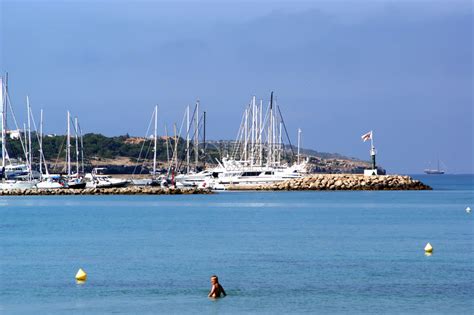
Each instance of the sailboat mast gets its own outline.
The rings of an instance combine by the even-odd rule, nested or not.
[[[199,105],[200,103],[198,99],[196,102],[196,107],[195,126],[195,139],[194,143],[195,159],[195,169],[197,173],[197,171],[199,160]]]
[[[256,133],[256,113],[255,96],[253,96],[252,101],[252,120],[251,139],[251,166],[254,166],[255,162],[255,153]]]
[[[274,124],[273,105],[273,91],[271,92],[270,107],[270,116],[269,135],[270,142],[269,147],[269,166],[273,166],[274,156],[274,140],[275,136],[274,129]]]
[[[301,138],[301,132],[302,132],[300,128],[298,128],[298,140],[297,157],[297,164],[300,164],[300,154]]]
[[[278,147],[278,165],[280,165],[281,161],[281,155],[283,150],[282,145],[282,123],[280,120],[279,126]]]
[[[4,88],[3,77],[0,76],[0,89],[1,121],[1,130],[2,152],[2,165],[3,169],[5,167],[6,159],[6,97],[4,97]],[[2,175],[5,177],[5,174]],[[6,93],[6,89],[5,87],[5,91]]]
[[[30,107],[29,98],[28,95],[26,99],[27,101],[27,110],[28,118],[27,116],[28,130],[28,148],[29,172],[29,177],[30,181],[32,178],[32,152],[31,133],[31,112]]]
[[[81,155],[81,173],[84,174],[84,161],[83,138],[82,131],[80,127],[80,125],[78,125],[78,130],[80,137],[80,143],[81,151],[80,149]]]
[[[25,124],[24,122],[23,127],[24,140],[25,146],[24,152],[25,156],[25,160],[28,168],[29,165],[29,161],[28,146],[27,127],[26,122]],[[20,137],[21,139],[21,136]]]
[[[78,119],[79,118],[75,117],[75,136],[76,154],[76,175],[78,179],[79,177],[79,151],[78,134],[79,136],[78,129]]]
[[[40,133],[39,138],[40,144],[39,142],[40,150],[39,170],[41,177],[43,173],[42,163],[43,161],[43,151],[42,147],[43,141],[43,109],[41,109],[40,112]]]
[[[66,152],[67,158],[67,174],[69,178],[71,174],[71,164],[70,151],[71,147],[70,140],[70,113],[71,112],[67,111],[67,135]]]
[[[247,153],[248,149],[248,115],[249,109],[248,106],[245,110],[245,114],[244,129],[244,161],[246,162],[248,159]]]
[[[157,119],[158,107],[156,104],[154,114],[154,146],[153,165],[153,174],[155,177],[156,173],[156,168],[157,150]]]
[[[168,165],[170,165],[170,161],[169,146],[169,139],[166,124],[165,127],[165,131],[166,143],[165,141],[166,145],[166,149],[167,161]]]
[[[206,163],[206,111],[204,111],[203,114],[203,148],[204,152],[203,165],[203,169],[205,169]]]
[[[190,157],[190,134],[189,136],[190,128],[190,109],[188,104],[186,111],[187,122],[186,133],[186,173],[189,173]]]
[[[174,131],[174,150],[173,155],[175,162],[174,160],[175,166],[175,170],[177,170],[178,166],[178,157],[177,153],[178,145],[178,139],[176,123],[173,125]]]
[[[263,166],[263,150],[262,139],[262,135],[263,129],[262,131],[263,125],[263,100],[260,100],[259,117],[259,128],[258,126],[259,139],[258,144],[259,142],[259,160],[260,166]]]
[[[31,122],[30,109],[29,98],[27,95],[26,99],[27,103],[27,124],[28,128],[27,133],[28,137],[26,143],[27,153],[27,157],[28,173],[29,171],[28,177],[30,181],[32,178],[32,155],[31,148],[32,150],[31,141]],[[25,137],[26,139],[26,135],[25,133]]]

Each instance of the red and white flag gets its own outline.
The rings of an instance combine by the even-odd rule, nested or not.
[[[368,132],[365,134],[361,136],[362,139],[365,143],[367,140],[371,140],[372,138],[372,131]]]

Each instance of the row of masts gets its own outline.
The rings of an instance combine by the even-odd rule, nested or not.
[[[285,147],[283,143],[283,132],[286,131],[281,113],[273,98],[273,92],[268,106],[265,110],[261,99],[258,104],[255,95],[245,109],[238,135],[233,149],[231,158],[246,166],[255,167],[281,167]],[[200,104],[197,100],[193,108],[187,105],[179,131],[175,122],[173,126],[174,137],[169,137],[167,128],[165,125],[165,135],[166,155],[168,163],[168,173],[172,170],[188,173],[198,170],[199,166],[205,167],[205,158],[201,160],[200,147],[205,152],[206,142],[206,112],[200,113]],[[146,134],[149,134],[150,124],[154,125],[152,138],[154,139],[153,148],[153,169],[152,174],[156,176],[156,165],[158,118],[158,108],[156,105]],[[180,153],[178,147],[180,139],[185,139],[185,154],[184,159],[180,161]],[[298,129],[298,140],[297,163],[300,164],[301,129]],[[202,133],[202,143],[200,142]],[[183,134],[184,128],[184,136],[179,136]]]
[[[33,143],[32,134],[33,128],[39,145],[39,174],[49,175],[48,167],[46,161],[43,150],[43,122],[44,120],[43,109],[40,110],[40,117],[39,132],[35,121],[33,112],[30,103],[30,99],[28,95],[26,98],[27,122],[23,124],[23,138],[20,133],[19,138],[28,170],[28,179],[32,181],[33,150],[32,145]],[[18,126],[17,121],[9,100],[8,87],[7,81],[3,82],[3,77],[0,77],[0,92],[1,108],[0,113],[1,119],[2,163],[2,167],[5,167],[9,158],[8,152],[6,147],[7,143],[6,135],[7,127],[7,113],[9,108],[13,119],[18,131]],[[75,117],[74,122],[76,169],[77,176],[80,171],[80,166],[79,161],[82,160],[82,172],[84,172],[83,153],[82,147],[83,145],[82,136],[80,136],[80,129],[77,117]],[[66,167],[68,176],[72,176],[71,157],[71,120],[70,113],[68,110],[67,115],[67,122]]]
[[[245,109],[242,117],[241,124],[232,153],[231,158],[241,163],[242,165],[250,167],[280,167],[284,153],[283,132],[287,135],[286,129],[279,107],[275,103],[272,92],[270,98],[266,113],[261,99],[258,105],[254,95],[249,105]],[[301,130],[298,128],[298,151],[297,158],[299,164],[300,154]]]
[[[250,104],[246,107],[231,158],[246,166],[255,167],[280,167],[284,152],[283,132],[287,133],[279,107],[275,103],[272,92],[268,106],[265,110],[261,99],[258,104],[255,95],[251,100]],[[200,102],[197,100],[192,111],[191,105],[186,107],[179,133],[174,123],[174,148],[170,149],[171,145],[167,130],[165,125],[166,152],[168,163],[168,169],[180,170],[186,173],[197,171],[200,164],[200,145],[205,153],[206,141],[206,112],[200,115]],[[73,161],[71,159],[73,147],[70,139],[74,128],[75,154],[75,167],[77,176],[81,168],[80,161],[82,161],[82,174],[84,170],[84,162],[82,137],[77,117],[72,120],[69,110],[67,116],[66,161],[66,170],[69,178],[72,174]],[[24,139],[20,138],[29,170],[31,170],[33,157],[32,142],[32,123],[36,131],[36,126],[30,104],[29,96],[27,98],[27,126],[24,124]],[[2,166],[6,165],[5,160],[8,155],[5,147],[6,139],[6,101],[8,97],[6,84],[2,84],[1,94],[2,104],[1,118],[2,126]],[[153,175],[157,174],[158,109],[156,105],[152,114],[153,130]],[[38,138],[40,155],[39,160],[39,170],[42,175],[44,166],[44,170],[48,175],[48,170],[43,151],[43,110],[40,110],[40,130],[36,134]],[[185,127],[185,160],[180,163],[180,155],[178,151],[178,144],[183,127]],[[301,130],[298,128],[298,145],[297,162],[300,163],[300,150]],[[205,158],[201,165],[205,166]],[[194,161],[191,160],[194,154]],[[184,162],[184,166],[180,164]]]
[[[204,111],[201,116],[199,110],[200,105],[198,100],[193,109],[190,105],[185,108],[184,114],[179,131],[175,122],[173,125],[174,136],[169,138],[166,125],[164,126],[165,132],[165,139],[166,153],[168,164],[168,172],[180,170],[186,173],[197,171],[199,167],[205,165],[205,159],[201,159],[200,152],[200,146],[205,152],[206,140],[205,136],[206,130],[205,126],[206,122],[206,112]],[[158,130],[158,106],[156,105],[152,114],[150,122],[146,134],[146,138],[148,138],[151,125],[153,125],[153,131],[149,138],[153,139],[153,150],[152,175],[157,175],[157,152]],[[185,143],[185,152],[180,152],[178,147],[180,139],[184,139]],[[140,162],[145,144],[144,142],[136,163]],[[180,159],[183,153],[185,154],[184,162]],[[145,158],[143,158],[143,167],[145,162]],[[172,138],[173,144],[170,143]],[[183,128],[185,134],[183,135]],[[202,134],[202,143],[201,141]]]
[[[184,172],[189,173],[194,170],[196,173],[200,165],[200,145],[205,152],[206,140],[206,114],[205,110],[200,117],[200,101],[197,99],[191,114],[191,105],[186,107],[185,111],[179,132],[177,131],[176,124],[174,124],[174,143],[173,154],[171,159],[168,158],[169,165],[169,169],[179,170],[181,166],[179,162],[179,154],[178,150],[179,136],[182,132],[184,122],[186,122],[185,131],[185,139],[186,143],[185,150],[185,159]],[[169,137],[167,137],[167,150],[168,152]],[[205,156],[201,165],[205,166]],[[191,159],[194,154],[194,164]],[[201,130],[202,132],[202,144],[201,142]],[[190,147],[192,142],[192,148]]]
[[[74,122],[71,118],[70,111],[67,111],[67,124],[66,147],[66,164],[65,169],[68,177],[76,176],[77,177],[84,173],[84,162],[83,141],[78,120],[78,118],[74,116]],[[29,97],[27,95],[27,111],[28,115],[27,120],[27,126],[24,126],[25,144],[26,152],[25,150],[26,163],[28,167],[30,180],[32,175],[33,154],[32,145],[33,142],[31,137],[32,133],[32,126],[36,132],[37,127],[29,101]],[[39,132],[36,133],[37,139],[39,146],[39,174],[49,176],[48,166],[43,149],[43,139],[44,135],[43,130],[43,108],[40,111],[40,121]],[[73,137],[75,142],[74,149],[75,147],[75,174],[72,173],[72,166],[73,164],[71,158],[73,145],[71,143],[71,137]],[[70,123],[74,124],[72,128]]]
[[[84,163],[83,142],[82,135],[77,117],[74,117],[74,129],[75,149],[75,154],[76,162],[75,160],[76,168],[76,176],[79,177],[80,173],[84,173]],[[72,171],[71,150],[72,146],[71,141],[71,122],[73,122],[69,111],[67,111],[67,127],[66,150],[66,165],[68,178],[72,176]],[[81,168],[80,165],[80,160],[81,162]],[[40,148],[41,152],[43,150]]]
[[[194,118],[190,116],[190,108],[189,104],[186,108],[186,173],[189,173],[191,169],[190,170],[191,164],[190,160],[191,154],[190,145],[191,141],[191,137],[193,137],[194,143],[193,145],[195,161],[195,168],[199,167],[198,166],[199,160],[199,99],[195,105],[193,114]],[[191,135],[191,128],[192,124],[194,127],[194,135]]]

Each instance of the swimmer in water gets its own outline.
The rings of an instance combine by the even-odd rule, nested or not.
[[[223,287],[219,284],[218,279],[219,278],[215,275],[211,276],[211,286],[212,284],[211,290],[208,295],[209,298],[220,298],[222,293],[224,297],[225,296],[227,295]]]

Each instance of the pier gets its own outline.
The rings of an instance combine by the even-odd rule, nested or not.
[[[387,175],[367,176],[359,174],[315,174],[304,177],[285,181],[268,185],[258,185],[244,188],[233,186],[229,187],[229,190],[267,190],[278,191],[285,190],[289,191],[304,190],[432,190],[432,188],[418,180],[414,179],[409,176],[393,175]]]
[[[172,195],[195,194],[212,194],[211,190],[199,189],[182,189],[166,188],[147,186],[127,186],[129,187],[115,188],[96,188],[74,189],[29,189],[7,190],[0,190],[0,196],[32,196],[55,195]]]

